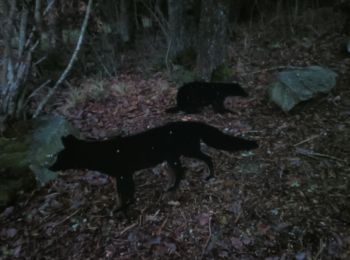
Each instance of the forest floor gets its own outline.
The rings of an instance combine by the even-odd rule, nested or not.
[[[214,114],[210,108],[197,115],[166,114],[164,110],[175,103],[176,85],[168,81],[165,73],[155,73],[146,79],[142,73],[127,70],[114,79],[103,83],[108,95],[84,101],[74,106],[67,106],[70,94],[65,89],[57,94],[55,113],[62,114],[87,137],[104,138],[117,134],[131,134],[172,121],[181,120],[193,120],[205,122],[229,133],[258,140],[260,148],[251,152],[230,153],[208,148],[204,150],[213,157],[216,178],[205,182],[208,172],[204,164],[195,160],[183,159],[187,169],[186,177],[174,195],[165,192],[169,182],[165,165],[140,171],[135,174],[137,202],[130,207],[130,220],[111,213],[117,201],[113,179],[97,172],[85,171],[66,171],[61,173],[58,179],[19,201],[15,206],[7,208],[0,216],[0,258],[51,259],[272,259],[350,259],[350,169],[349,165],[350,143],[350,56],[342,55],[340,47],[344,37],[337,33],[331,33],[307,46],[286,40],[273,47],[267,46],[265,41],[253,36],[248,47],[242,38],[231,50],[231,61],[236,67],[239,82],[247,89],[251,96],[247,99],[228,99],[226,106],[234,112],[222,115]],[[339,73],[337,85],[332,92],[299,105],[289,113],[284,113],[267,101],[266,92],[268,85],[273,79],[275,72],[289,66],[303,66],[313,64],[324,65]],[[81,87],[97,83],[92,80],[86,80]]]

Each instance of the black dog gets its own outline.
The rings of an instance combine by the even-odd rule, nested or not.
[[[123,137],[116,137],[109,140],[101,141],[91,141],[81,140],[71,136],[62,138],[64,149],[58,153],[57,160],[49,169],[54,171],[70,169],[84,169],[95,170],[116,177],[119,197],[121,201],[121,206],[119,209],[125,210],[128,205],[133,202],[134,197],[135,187],[132,174],[136,171],[154,166],[162,162],[166,161],[175,173],[175,183],[170,189],[176,189],[184,175],[180,160],[180,156],[192,157],[203,161],[208,165],[210,172],[209,178],[213,176],[213,164],[211,158],[200,151],[200,142],[202,141],[206,144],[215,148],[228,151],[249,150],[259,147],[256,141],[251,141],[225,134],[213,127],[199,122],[173,122],[160,127],[154,128],[134,135]]]
[[[175,113],[181,111],[183,111],[188,114],[191,113],[197,113],[202,108],[211,104],[215,112],[219,113],[223,113],[231,111],[224,107],[224,101],[226,97],[233,96],[238,96],[247,97],[248,95],[241,86],[237,83],[224,83],[202,82],[190,82],[185,84],[179,88],[176,99],[177,99],[177,106],[167,109],[166,112],[171,113]]]

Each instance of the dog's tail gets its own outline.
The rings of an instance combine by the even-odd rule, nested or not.
[[[202,125],[201,127],[200,136],[202,141],[209,146],[213,147],[214,148],[232,152],[237,151],[244,150],[248,150],[255,149],[259,147],[257,141],[253,140],[249,140],[242,138],[229,135],[222,132],[218,129],[214,127],[206,125]]]
[[[169,113],[176,113],[180,111],[180,108],[176,106],[174,107],[173,107],[166,109],[166,112]]]

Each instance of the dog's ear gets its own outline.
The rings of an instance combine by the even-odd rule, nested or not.
[[[70,145],[70,144],[74,143],[78,140],[75,136],[70,134],[71,135],[69,135],[62,137],[62,142],[65,148],[66,147]]]

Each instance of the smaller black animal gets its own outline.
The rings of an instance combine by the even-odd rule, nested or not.
[[[200,109],[211,104],[215,112],[220,113],[231,112],[224,107],[224,101],[226,97],[232,96],[236,96],[247,97],[248,95],[242,87],[237,83],[223,83],[207,82],[194,81],[185,84],[179,88],[176,99],[178,104],[174,107],[167,109],[166,112],[171,113],[175,113],[183,110],[187,114],[192,114],[200,112]]]
[[[166,161],[175,174],[175,184],[169,189],[176,189],[184,175],[184,170],[181,165],[180,158],[182,156],[190,157],[204,161],[208,166],[210,173],[209,177],[213,177],[213,163],[210,157],[201,151],[200,146],[201,141],[214,148],[232,152],[237,151],[254,149],[258,147],[257,141],[251,140],[247,140],[222,133],[219,129],[199,122],[173,122],[162,126],[147,130],[138,134],[122,137],[116,137],[109,140],[97,141],[99,140],[91,141],[81,140],[71,136],[61,138],[65,148],[58,153],[57,160],[49,169],[55,171],[70,169],[86,169],[99,171],[108,175],[115,177],[117,181],[118,194],[121,201],[121,205],[120,210],[126,210],[127,206],[133,202],[134,198],[135,187],[133,177],[133,172],[143,169],[156,166],[158,164]]]

